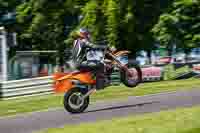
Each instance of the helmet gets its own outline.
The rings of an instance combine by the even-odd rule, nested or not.
[[[90,38],[90,34],[88,30],[84,28],[80,28],[82,29],[79,29],[78,34],[78,36],[85,39],[89,39]]]

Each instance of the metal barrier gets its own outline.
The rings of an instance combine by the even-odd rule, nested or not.
[[[47,76],[49,77],[43,77],[28,79],[18,80],[8,81],[4,81],[0,83],[0,98],[7,98],[23,96],[28,95],[36,95],[44,93],[51,93],[53,89],[53,77],[51,76]]]

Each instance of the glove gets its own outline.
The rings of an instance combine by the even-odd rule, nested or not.
[[[114,46],[113,46],[109,49],[113,52],[117,50]]]

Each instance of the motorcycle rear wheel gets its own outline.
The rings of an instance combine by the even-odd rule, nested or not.
[[[78,88],[74,88],[69,91],[65,93],[64,98],[64,107],[68,112],[73,113],[81,113],[86,110],[89,104],[89,98],[90,100],[89,95],[87,98],[83,99],[80,98],[85,94]]]

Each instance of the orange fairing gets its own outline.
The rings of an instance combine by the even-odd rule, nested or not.
[[[81,73],[64,73],[66,74],[61,73],[57,73],[53,75],[55,81],[54,86],[54,91],[58,93],[66,92],[73,88],[75,85],[71,82],[72,78],[74,80],[79,80],[81,83],[86,84],[95,84],[95,80],[92,79],[92,76],[90,72],[85,72]]]

